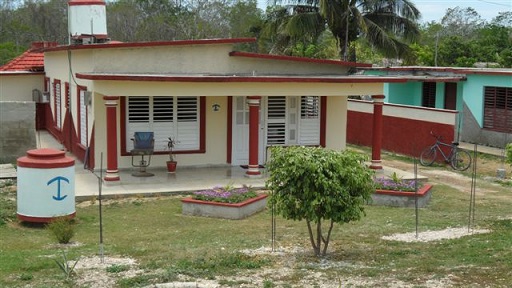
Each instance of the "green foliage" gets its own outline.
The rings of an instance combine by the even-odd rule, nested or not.
[[[360,219],[364,214],[364,205],[369,201],[374,189],[374,184],[372,178],[373,173],[364,163],[365,158],[357,153],[350,151],[339,152],[322,148],[293,146],[295,147],[273,147],[271,151],[272,159],[268,165],[269,177],[266,184],[272,193],[268,203],[275,206],[277,213],[287,219],[300,220],[306,220],[308,225],[313,248],[317,256],[325,255],[333,223],[346,223]],[[331,224],[326,238],[321,234],[321,220],[330,220]],[[310,226],[311,221],[317,225],[317,235],[313,235]],[[320,238],[325,245],[322,253]]]
[[[512,142],[507,144],[505,150],[506,148],[506,162],[510,164],[512,167]]]
[[[209,257],[202,257],[194,259],[184,259],[178,260],[168,272],[175,275],[180,274],[196,278],[205,278],[212,279],[216,276],[230,274],[230,270],[234,269],[238,270],[242,269],[246,269],[250,270],[255,269],[259,269],[269,262],[267,259],[251,256],[238,252],[233,253],[222,253]]]
[[[12,188],[15,182],[11,180],[0,181],[0,226],[4,225],[15,220],[16,218],[16,210],[15,195],[11,192],[16,192]]]
[[[52,220],[47,226],[47,228],[58,242],[58,243],[62,244],[66,244],[70,242],[75,233],[74,221],[68,217],[62,216],[63,217],[58,217]]]
[[[121,265],[113,264],[115,265],[108,266],[106,269],[107,272],[110,273],[118,273],[122,272],[127,271],[131,268],[130,267],[129,265]]]
[[[68,261],[67,256],[64,250],[62,250],[62,257],[61,261],[54,259],[54,260],[60,269],[64,274],[65,276],[65,280],[69,280],[70,276],[71,277],[75,267],[79,260],[79,258],[73,263],[70,261]]]

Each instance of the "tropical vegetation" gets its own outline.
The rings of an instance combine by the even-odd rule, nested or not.
[[[315,43],[323,32],[328,29],[336,41],[342,59],[356,61],[355,41],[363,39],[385,56],[397,58],[409,57],[411,51],[408,44],[418,38],[419,34],[417,20],[421,14],[410,0],[381,1],[365,0],[276,0],[275,3],[285,5],[273,11],[278,16],[271,18],[267,22],[278,39],[286,39],[293,45],[297,43]]]
[[[492,19],[484,19],[472,7],[457,7],[448,9],[443,17],[437,21],[421,22],[421,15],[410,0],[383,1],[379,0],[278,0],[268,1],[269,6],[266,11],[259,10],[256,0],[171,0],[107,0],[107,26],[109,37],[113,40],[127,42],[177,40],[184,39],[257,37],[258,43],[241,45],[235,49],[246,51],[330,59],[345,59],[380,65],[399,65],[512,67],[512,11],[502,11]],[[67,45],[67,0],[2,0],[0,7],[0,66],[29,49],[33,41],[49,41]]]

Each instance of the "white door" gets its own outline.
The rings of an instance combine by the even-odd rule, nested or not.
[[[245,96],[233,97],[233,113],[232,134],[232,165],[247,165],[249,157],[249,108]],[[260,105],[259,145],[259,163],[264,165],[265,159],[265,150],[264,141],[265,132],[263,128],[266,126],[262,124],[262,111],[264,108],[264,98],[262,98]]]

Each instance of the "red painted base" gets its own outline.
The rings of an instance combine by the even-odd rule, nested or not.
[[[17,213],[17,218],[21,221],[25,222],[38,223],[48,223],[55,219],[57,217],[41,217],[29,216],[18,214]],[[71,213],[73,214],[58,216],[61,217],[68,217],[71,219],[75,218],[76,214],[76,212]]]
[[[425,184],[419,189],[417,193],[415,192],[398,191],[392,190],[383,190],[377,189],[375,193],[378,194],[388,195],[397,196],[401,196],[414,197],[419,196],[417,197],[422,197],[432,188],[432,184]]]

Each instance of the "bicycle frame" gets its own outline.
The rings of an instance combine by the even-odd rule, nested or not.
[[[436,139],[436,142],[432,147],[438,150],[441,154],[444,160],[449,163],[453,157],[454,153],[455,154],[457,147],[457,146],[453,144],[449,144],[442,142],[438,139]],[[445,154],[441,148],[441,146],[449,147],[450,148],[450,152],[446,154]]]

